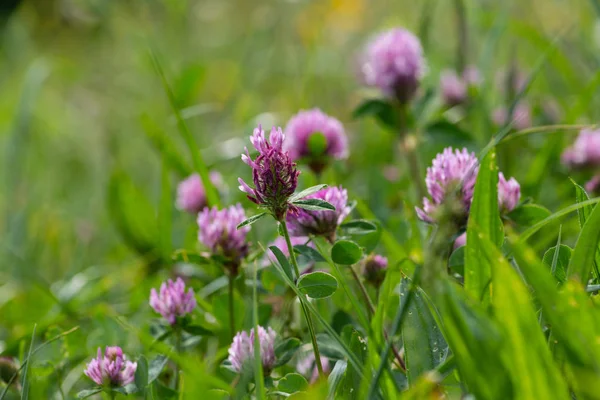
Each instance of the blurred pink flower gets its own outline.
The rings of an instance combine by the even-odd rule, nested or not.
[[[91,360],[86,366],[84,374],[94,381],[97,385],[104,385],[116,387],[121,387],[133,382],[138,363],[128,361],[121,348],[117,346],[112,347],[107,346],[103,357],[101,347],[97,351],[97,357]]]
[[[204,208],[207,204],[206,193],[200,177],[198,174],[194,174],[180,182],[177,188],[177,194],[176,205],[178,209],[189,213],[196,214]],[[222,176],[217,172],[210,172],[210,181],[216,186],[222,185]]]
[[[421,79],[425,72],[425,62],[420,41],[413,33],[401,28],[395,28],[377,35],[368,45],[364,54],[361,69],[364,81],[367,85],[378,87],[385,95],[395,97],[402,103],[408,102],[414,95]]]
[[[177,317],[182,317],[192,312],[196,305],[196,301],[193,289],[190,287],[186,293],[184,281],[179,277],[174,283],[170,278],[167,282],[163,282],[158,293],[153,287],[151,290],[150,300],[149,304],[156,312],[160,314],[172,325],[176,324]]]

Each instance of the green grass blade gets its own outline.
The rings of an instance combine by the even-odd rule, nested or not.
[[[505,337],[503,350],[500,356],[506,363],[511,377],[513,392],[524,398],[540,398],[569,399],[569,394],[565,383],[558,368],[554,363],[534,310],[529,291],[516,271],[503,256],[487,235],[480,231],[479,235],[475,235],[471,238],[482,251],[482,256],[489,262],[493,262],[492,276],[493,294],[492,303],[493,317],[497,322]]]
[[[31,340],[26,360],[27,362],[23,371],[22,387],[21,396],[21,400],[27,400],[29,393],[29,376],[28,378],[29,367],[31,363],[31,359],[34,346],[37,324],[34,324]]]
[[[600,207],[596,206],[587,219],[580,233],[571,258],[567,272],[567,278],[576,280],[585,285],[588,280],[593,267],[596,261],[596,255],[598,251],[598,246],[600,242]]]
[[[258,331],[258,297],[257,293],[258,281],[257,277],[258,267],[255,262],[254,266],[253,277],[254,282],[253,289],[253,296],[252,301],[253,311],[254,341],[254,358],[255,364],[254,373],[257,397],[259,400],[266,400],[263,369],[262,364],[260,342]]]
[[[174,95],[169,85],[163,69],[157,54],[152,50],[149,51],[156,71],[159,75],[173,112],[176,118],[178,128],[187,146],[192,158],[194,169],[200,176],[206,192],[207,201],[210,206],[220,206],[220,199],[217,191],[210,179],[208,168],[203,159],[199,148],[193,136],[181,114]]]
[[[490,296],[490,285],[493,263],[485,261],[482,257],[482,250],[478,243],[473,237],[483,232],[491,239],[495,246],[500,246],[503,239],[503,226],[499,216],[498,199],[498,170],[496,166],[496,153],[492,149],[481,162],[475,186],[474,194],[469,216],[467,232],[467,241],[465,255],[465,264],[464,283],[465,291],[475,299],[488,303]]]
[[[600,201],[600,197],[590,199],[567,207],[553,214],[524,231],[520,236],[520,240],[524,242],[528,239],[534,234],[542,228],[547,225],[560,219],[561,217],[585,207],[596,204]]]

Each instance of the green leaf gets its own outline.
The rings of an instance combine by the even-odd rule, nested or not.
[[[198,253],[184,249],[178,249],[173,253],[171,257],[174,262],[181,262],[190,264],[203,265],[208,265],[212,263],[210,259],[203,256]]]
[[[471,300],[473,299],[446,279],[439,283],[439,292],[432,292],[432,299],[441,316],[443,323],[444,335],[455,357],[461,381],[477,399],[495,399],[512,398],[511,388],[508,373],[501,362],[489,362],[489,360],[498,360],[498,356],[504,351],[503,343],[499,328],[480,305]],[[488,379],[491,375],[494,379]]]
[[[563,284],[566,280],[566,272],[568,268],[568,265],[572,255],[573,250],[568,246],[560,244],[558,248],[558,253],[556,250],[557,246],[552,247],[546,251],[543,257],[543,263],[547,265],[551,270],[553,275],[560,284]]]
[[[561,217],[567,215],[572,212],[581,209],[590,205],[594,205],[600,202],[600,196],[583,202],[566,207],[559,211],[554,213],[548,217],[532,226],[523,232],[520,236],[520,240],[524,242],[543,227],[551,223],[557,221]]]
[[[351,241],[345,240],[341,240],[336,242],[333,246],[331,250],[331,255],[333,262],[338,264],[345,265],[353,265],[357,263],[362,258],[363,254],[362,249],[355,243]]]
[[[376,118],[380,123],[389,128],[394,129],[398,128],[398,114],[394,107],[390,102],[379,99],[372,99],[362,102],[353,112],[353,118],[356,119],[372,116]]]
[[[493,263],[493,293],[492,314],[502,331],[505,338],[501,357],[506,363],[508,372],[511,376],[511,381],[514,393],[525,398],[570,399],[569,394],[561,372],[555,363],[539,324],[538,318],[532,302],[529,290],[515,270],[485,234],[472,236],[482,250],[482,257]]]
[[[420,376],[426,372],[435,369],[440,363],[444,362],[448,354],[448,346],[441,331],[432,315],[425,297],[425,293],[418,288],[414,296],[413,300],[409,306],[406,321],[402,328],[402,338],[406,356],[405,356],[409,386],[415,384]]]
[[[120,387],[111,387],[107,389],[108,391],[125,395],[127,395],[138,392],[139,391],[137,387],[134,383],[130,383],[130,384]]]
[[[159,381],[155,381],[153,385],[153,394],[155,390],[156,392],[156,400],[160,399],[161,400],[166,400],[177,399],[179,394],[178,393],[178,392],[167,386],[166,386]]]
[[[351,399],[359,399],[361,383],[360,375],[356,369],[352,365],[347,366],[343,381],[342,380],[340,389],[336,398]],[[347,326],[344,330],[343,334],[347,337],[347,341],[351,350],[358,358],[361,363],[365,363],[367,360],[367,356],[366,339],[362,337],[358,331],[350,326]]]
[[[280,392],[286,393],[290,394],[302,391],[308,388],[308,383],[306,379],[301,375],[297,373],[288,373],[282,378],[278,381],[277,388]]]
[[[347,222],[340,225],[340,229],[344,231],[345,234],[352,235],[365,235],[373,233],[379,230],[378,226],[374,223],[367,220],[353,220],[348,222]]]
[[[543,220],[551,215],[551,212],[546,208],[542,206],[535,204],[524,204],[517,207],[509,213],[507,215],[508,218],[513,221],[518,225],[525,227],[531,226]]]
[[[264,217],[269,213],[265,212],[250,217],[239,224],[237,225],[237,229],[239,229],[245,226],[248,226],[253,224]]]
[[[595,206],[589,205],[582,208],[578,209],[578,212],[580,227],[584,226],[586,221],[591,214]],[[581,203],[585,201],[589,200],[589,196],[585,189],[581,186],[576,183],[575,181],[571,180],[574,185],[576,189],[576,203]],[[598,248],[595,255],[595,259],[592,271],[596,282],[600,281],[600,242]]]
[[[295,202],[291,203],[300,208],[305,209],[311,211],[335,211],[335,207],[331,204],[323,200],[311,198],[312,199],[306,199],[294,201]]]
[[[134,381],[137,388],[143,391],[146,387],[148,385],[149,369],[148,363],[145,357],[142,354],[137,361],[137,367],[135,373],[135,379]]]
[[[344,377],[347,367],[347,360],[338,360],[335,364],[328,378],[328,385],[329,389],[328,394],[328,399],[332,399],[335,398],[335,393],[337,392],[339,385]]]
[[[34,347],[37,324],[34,324],[33,330],[32,334],[29,348],[26,360],[27,361],[23,370],[23,374],[21,396],[21,400],[27,400],[29,393],[29,367],[32,361],[31,359],[33,352]]]
[[[580,398],[593,398],[597,397],[593,389],[588,384],[585,371],[600,371],[600,344],[597,340],[597,334],[600,329],[600,320],[597,309],[590,301],[584,287],[578,282],[569,280],[559,288],[547,267],[538,258],[535,251],[528,247],[521,241],[511,237],[512,250],[521,272],[533,290],[537,300],[542,308],[544,318],[552,328],[552,342],[561,356],[561,366],[569,371],[565,376],[576,394],[582,391],[586,391],[586,395]]]
[[[338,289],[338,282],[333,276],[324,272],[318,271],[302,275],[298,281],[297,285],[299,290],[303,293],[312,298],[318,299],[319,298],[325,298],[330,296]]]
[[[212,336],[213,332],[199,325],[185,325],[181,328],[186,332],[196,336]]]
[[[274,367],[277,367],[286,364],[293,357],[300,347],[302,343],[299,339],[295,338],[289,338],[277,344],[277,345],[274,349],[277,361]]]
[[[503,239],[503,228],[499,214],[498,201],[498,171],[496,165],[496,154],[493,148],[481,162],[475,186],[473,200],[470,210],[467,228],[467,238],[465,263],[464,286],[466,291],[475,299],[482,299],[485,303],[489,301],[492,264],[481,257],[481,249],[477,245],[477,241],[471,238],[480,232],[488,236],[496,246],[500,246]]]
[[[461,246],[452,252],[448,262],[448,266],[450,270],[462,276],[464,276],[465,252],[465,246]]]
[[[118,170],[114,170],[110,178],[107,196],[107,200],[110,217],[117,230],[127,245],[137,252],[141,256],[155,259],[158,252],[158,227],[156,217],[156,212],[148,197],[135,186],[128,175],[122,171]]]
[[[567,273],[567,279],[575,279],[586,285],[593,267],[596,261],[596,255],[600,241],[600,207],[596,206],[585,222],[575,245]]]
[[[465,147],[469,147],[473,145],[474,141],[470,134],[466,131],[463,130],[458,126],[446,120],[439,120],[425,126],[425,139],[424,143],[433,143],[438,148],[450,146],[458,148]]]
[[[329,185],[323,184],[319,184],[321,185],[316,185],[308,188],[290,197],[289,201],[292,202],[302,199],[307,196],[317,192],[327,187]]]
[[[84,399],[90,397],[103,391],[104,390],[100,387],[95,388],[83,390],[77,393],[77,398],[80,399]]]
[[[292,267],[288,260],[288,259],[283,253],[277,246],[270,246],[269,248],[271,251],[275,256],[279,264],[285,272],[289,279],[294,280],[294,275],[292,269]]]
[[[168,357],[164,355],[158,355],[149,363],[148,372],[148,384],[154,382],[159,376],[162,371],[166,365],[168,361]]]
[[[587,192],[582,186],[578,184],[573,180],[571,178],[571,181],[574,186],[576,190],[576,203],[581,203],[590,199],[590,198]],[[583,227],[587,218],[591,215],[593,208],[594,210],[594,205],[588,205],[577,210],[579,219],[580,227]]]
[[[325,262],[326,260],[316,249],[310,246],[306,245],[295,245],[294,247],[294,251],[299,254],[302,255],[308,259],[315,262]]]

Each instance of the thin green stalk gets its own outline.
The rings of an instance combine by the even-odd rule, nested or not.
[[[420,265],[417,265],[405,299],[401,304],[393,321],[391,332],[396,332],[399,330],[406,315],[416,288],[420,280],[421,274],[421,269]],[[380,356],[380,362],[375,375],[369,387],[367,399],[374,398],[378,382],[383,372],[392,347],[392,339],[387,340],[384,348]]]
[[[232,273],[228,273],[228,289],[229,315],[229,319],[231,338],[233,339],[236,333],[235,326],[234,302],[234,281],[235,277]]]
[[[79,325],[56,336],[45,342],[32,351],[27,358],[23,361],[18,369],[13,374],[5,385],[4,389],[0,395],[0,400],[3,400],[12,384],[22,370],[28,366],[31,357],[35,354],[40,350],[49,344],[79,329]]]
[[[406,160],[408,170],[416,190],[417,199],[422,199],[425,195],[425,191],[420,171],[420,163],[417,151],[417,138],[413,135],[408,133],[408,123],[407,106],[403,104],[398,104],[398,118],[400,142],[400,149]]]
[[[311,317],[305,305],[306,297],[304,296],[299,296],[299,298],[301,305],[307,324],[311,338],[315,360],[318,371],[320,377],[323,377],[324,375],[320,354],[316,338],[316,335]],[[278,222],[281,224],[284,235],[290,256],[290,260],[295,272],[296,282],[300,275],[296,258],[289,234],[285,218],[283,218]]]
[[[360,290],[365,300],[369,314],[370,318],[375,312],[375,308],[369,296],[366,288],[358,275],[352,266],[349,267],[349,268],[351,272],[354,279],[359,287]]]
[[[176,327],[174,332],[175,338],[175,351],[178,355],[181,353],[182,339],[182,333],[180,328]],[[174,390],[178,391],[179,383],[179,366],[176,362],[175,366],[174,377]]]
[[[258,304],[257,285],[258,287],[257,272],[258,268],[255,262],[253,276],[254,280],[253,291],[253,323],[255,335],[254,336],[254,357],[256,374],[255,375],[255,387],[257,394],[257,398],[260,400],[266,399],[265,390],[264,375],[261,356],[260,341],[258,333]]]
[[[457,51],[456,58],[456,67],[459,74],[463,72],[466,66],[468,59],[468,31],[466,9],[463,0],[456,0],[454,1],[456,16],[456,21],[458,41],[456,51]]]
[[[215,187],[210,180],[208,167],[205,163],[195,139],[184,120],[178,106],[177,101],[167,80],[158,56],[151,48],[150,55],[156,71],[160,77],[165,92],[177,121],[177,125],[189,151],[191,156],[194,169],[200,175],[202,183],[205,189],[207,200],[210,206],[220,206],[220,197]]]
[[[350,269],[354,278],[357,283],[368,306],[367,308],[369,312],[369,316],[372,317],[375,313],[376,309],[369,296],[366,288],[360,279],[353,267],[350,267]],[[392,344],[392,351],[397,361],[399,367],[404,371],[406,371],[406,367],[404,362],[402,358],[396,348]],[[388,336],[387,332],[384,327],[382,327],[383,333],[386,340],[388,340]]]
[[[116,393],[112,391],[110,393],[109,391],[109,396],[111,400],[117,399],[116,398]]]

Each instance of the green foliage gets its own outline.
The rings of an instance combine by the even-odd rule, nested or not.
[[[18,10],[0,9],[0,121],[3,189],[0,199],[3,267],[0,271],[0,400],[93,398],[170,399],[462,399],[599,399],[597,384],[600,377],[600,199],[581,185],[599,172],[597,166],[583,165],[577,170],[561,164],[561,154],[582,128],[595,128],[600,114],[597,29],[600,1],[423,2],[339,1],[267,2],[258,6],[246,1],[21,1]],[[307,142],[308,160],[298,160],[300,190],[289,199],[297,208],[330,216],[335,207],[327,201],[305,197],[339,184],[349,191],[351,213],[331,236],[298,238],[291,257],[273,241],[286,232],[235,188],[237,176],[249,177],[249,169],[239,159],[256,124],[284,126],[289,115],[316,106],[342,122],[350,145],[347,161],[329,157],[326,130],[312,132]],[[356,81],[363,46],[374,32],[396,25],[406,27],[421,38],[427,67],[414,99],[404,108],[393,97]],[[443,216],[431,227],[414,215],[425,194],[417,190],[434,155],[448,146],[476,151],[480,164],[468,220]],[[250,227],[247,256],[238,265],[198,244],[196,217],[176,209],[177,183],[194,173],[200,174],[210,207],[241,203],[249,217],[237,227]],[[228,360],[230,344],[228,274],[232,274],[232,299],[236,332],[269,325],[276,333],[273,365],[266,369],[257,350],[250,370],[237,374]],[[100,387],[81,373],[98,347],[118,345],[137,366],[134,383],[121,387]],[[148,305],[150,289],[181,276],[196,295],[195,311],[172,326]],[[451,107],[443,103],[440,76],[442,69],[477,65],[482,82],[468,89],[468,102]],[[498,170],[522,183],[519,206],[507,213],[498,209]],[[532,127],[523,129],[509,119],[497,126],[491,115],[502,107],[512,116],[520,105],[529,105]],[[317,379],[297,366],[313,355],[313,337],[330,369]],[[368,280],[365,263],[376,254],[388,257],[383,283]],[[329,167],[316,175],[302,164],[327,158]],[[523,86],[510,87],[507,76],[523,72]],[[467,229],[467,245],[453,250],[454,240]],[[214,170],[224,177],[218,191],[209,176]],[[547,115],[546,105],[557,102],[558,116]],[[302,275],[294,273],[297,257]]]
[[[333,246],[331,250],[331,257],[333,261],[338,264],[345,265],[352,265],[357,263],[362,257],[363,253],[360,247],[355,243],[351,241],[341,240],[336,242]]]
[[[319,299],[331,296],[338,289],[338,281],[331,275],[324,272],[313,272],[302,275],[298,281],[298,287],[300,291],[312,298]]]

